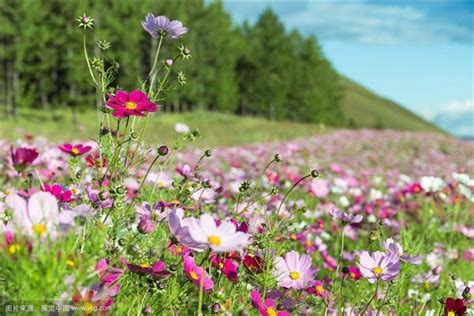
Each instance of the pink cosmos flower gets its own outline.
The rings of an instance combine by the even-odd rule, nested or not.
[[[101,281],[109,286],[111,286],[120,278],[124,271],[121,269],[115,266],[111,265],[108,259],[104,258],[103,258],[96,264],[95,268],[95,272],[99,275]]]
[[[325,300],[329,299],[330,293],[324,288],[324,284],[322,281],[316,280],[317,281],[313,281],[312,285],[306,289],[306,292],[320,297],[324,299]]]
[[[354,266],[349,266],[348,269],[349,273],[348,271],[349,278],[355,281],[359,280],[362,276],[362,274],[358,268]]]
[[[232,282],[236,282],[238,279],[238,264],[234,263],[232,259],[228,258],[221,258],[219,255],[215,254],[211,254],[211,261],[212,265],[219,269],[225,277],[231,281]]]
[[[363,220],[363,216],[359,214],[357,215],[352,214],[348,214],[338,209],[333,209],[329,211],[332,217],[345,223],[356,224],[354,223],[359,223]]]
[[[297,252],[291,251],[286,254],[285,258],[281,257],[278,257],[275,262],[275,269],[274,274],[278,282],[278,286],[287,288],[300,289],[304,289],[310,285],[317,271],[317,269],[311,266],[311,257],[308,255],[304,255],[300,256]]]
[[[359,267],[362,274],[371,283],[375,283],[379,278],[385,281],[389,281],[395,278],[399,274],[400,270],[400,264],[399,257],[391,253],[387,254],[377,251],[371,254],[365,250],[360,256]]]
[[[11,159],[14,168],[19,172],[23,171],[35,161],[39,154],[35,149],[26,148],[22,147],[18,148],[15,150],[13,150],[13,146],[10,147]]]
[[[146,112],[155,112],[157,108],[156,104],[155,104],[150,101],[145,93],[139,90],[135,90],[129,93],[125,91],[120,90],[114,95],[108,95],[109,99],[105,103],[105,105],[113,109],[112,115],[117,118],[125,118],[131,116],[144,116]]]
[[[323,198],[327,196],[330,192],[329,183],[327,180],[314,180],[310,182],[309,192],[313,194],[317,197],[319,198]]]
[[[253,307],[256,308],[261,316],[290,316],[291,314],[285,311],[278,311],[274,300],[269,298],[268,298],[264,301],[263,302],[259,292],[255,290],[252,290],[250,296],[251,302]]]
[[[186,254],[183,257],[183,268],[186,275],[196,286],[200,287],[202,282],[202,287],[206,292],[214,287],[214,281],[210,278],[205,270],[199,266],[195,264],[194,258]]]
[[[145,264],[136,264],[128,263],[127,261],[126,265],[127,269],[132,272],[144,275],[150,275],[152,278],[157,279],[162,278],[167,276],[171,273],[170,272],[166,270],[166,266],[164,262],[157,260],[153,265]]]
[[[184,218],[184,213],[183,209],[178,208],[171,211],[168,216],[168,224],[170,232],[178,241],[186,246],[186,247],[196,251],[201,251],[207,248],[206,244],[195,241],[190,235],[189,226],[192,220],[191,218]]]
[[[106,315],[109,310],[111,305],[113,302],[112,297],[116,296],[120,289],[120,285],[109,286],[105,284],[99,285],[93,285],[90,289],[88,288],[76,289],[75,293],[72,300],[75,305],[81,307],[81,309],[85,315],[92,315],[97,313],[99,315]]]
[[[90,151],[93,148],[90,146],[85,146],[81,144],[73,145],[68,143],[66,144],[65,144],[58,146],[59,149],[64,152],[71,155],[72,156],[80,156]]]
[[[230,221],[223,222],[218,226],[213,217],[207,214],[203,214],[199,219],[191,219],[189,222],[189,231],[190,235],[194,241],[204,244],[216,252],[229,252],[242,250],[249,242],[249,235],[243,232],[237,231],[236,226]]]
[[[51,185],[47,184],[43,184],[43,191],[51,193],[51,194],[57,198],[59,202],[70,202],[74,200],[73,194],[72,191],[66,189],[66,188],[59,184],[55,184]]]
[[[395,242],[392,238],[388,238],[384,243],[384,247],[388,252],[398,256],[401,261],[404,262],[416,265],[420,265],[421,263],[421,257],[419,256],[412,256],[408,254],[404,254],[402,246],[398,243]]]

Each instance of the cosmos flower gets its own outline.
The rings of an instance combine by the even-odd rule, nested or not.
[[[365,250],[360,256],[359,267],[362,274],[371,283],[375,283],[379,278],[385,281],[389,281],[395,278],[399,274],[400,270],[400,262],[398,256],[391,253],[386,254],[382,252],[378,251],[371,254]]]
[[[291,314],[287,312],[283,311],[278,311],[277,308],[275,301],[272,299],[268,298],[264,301],[263,302],[260,293],[256,290],[252,290],[250,296],[251,302],[253,307],[256,308],[261,316],[290,316]]]
[[[178,133],[189,133],[190,131],[190,129],[188,125],[187,124],[178,122],[178,123],[175,124],[175,131]]]
[[[7,206],[13,209],[12,225],[22,230],[26,235],[33,236],[35,235],[40,236],[56,236],[56,230],[60,223],[60,216],[58,203],[55,197],[48,192],[37,192],[32,194],[28,201],[16,194],[7,196],[5,200]]]
[[[71,155],[72,156],[79,156],[84,154],[90,151],[91,150],[91,146],[85,146],[81,144],[74,145],[68,143],[58,146],[59,149],[64,152]]]
[[[359,280],[362,276],[362,275],[360,271],[357,267],[353,266],[349,266],[348,268],[348,272],[349,278],[355,281]]]
[[[113,95],[109,95],[105,105],[113,109],[112,115],[117,118],[125,118],[131,116],[144,116],[146,112],[155,112],[157,108],[156,104],[155,104],[150,101],[145,93],[139,90],[135,90],[129,93],[123,90],[119,90]]]
[[[324,287],[324,283],[321,281],[317,280],[312,282],[311,286],[306,289],[306,292],[320,297],[326,300],[329,299],[330,294]]]
[[[444,315],[447,316],[462,316],[466,314],[467,307],[466,306],[463,300],[461,299],[448,298],[445,303],[444,310]]]
[[[435,192],[439,191],[443,188],[445,184],[443,180],[440,178],[432,176],[425,176],[420,179],[420,185],[424,191],[429,193],[431,192]]]
[[[419,256],[412,256],[408,254],[404,254],[402,246],[398,243],[395,242],[392,238],[388,238],[384,243],[384,247],[388,252],[398,256],[401,261],[404,262],[412,264],[417,265],[421,264],[421,257]]]
[[[285,258],[282,257],[278,257],[275,262],[275,268],[274,275],[278,282],[278,286],[288,288],[299,289],[303,289],[309,286],[313,280],[314,276],[318,269],[312,267],[310,255],[304,255],[300,256],[296,251],[291,251],[286,254]]]
[[[238,279],[238,266],[232,259],[228,258],[223,258],[216,254],[212,254],[211,257],[211,262],[213,266],[214,266],[221,271],[224,276],[232,282],[236,282]]]
[[[51,194],[57,198],[59,202],[70,202],[74,200],[73,193],[72,191],[66,188],[59,184],[55,184],[51,185],[47,184],[43,184],[43,191],[51,193]]]
[[[21,147],[14,150],[12,145],[10,148],[11,160],[14,168],[19,172],[23,171],[35,161],[39,154],[35,149]]]
[[[214,281],[210,278],[205,270],[199,266],[195,264],[194,258],[186,254],[183,257],[183,268],[186,275],[196,286],[200,287],[202,282],[202,287],[206,292],[214,287]]]
[[[246,269],[247,269],[252,273],[258,274],[259,273],[263,272],[264,264],[263,258],[261,256],[257,255],[256,255],[249,254],[245,255],[242,261],[242,263]]]
[[[155,17],[152,13],[148,13],[144,21],[141,22],[142,27],[154,38],[163,37],[167,37],[173,39],[178,39],[186,33],[188,32],[188,28],[184,27],[181,22],[177,20],[171,21],[165,16],[157,16]]]
[[[348,214],[342,211],[343,210],[335,209],[335,208],[330,210],[330,215],[334,218],[343,222],[352,224],[359,223],[363,220],[363,216],[359,214],[357,215],[352,214]]]
[[[124,271],[121,269],[115,266],[110,264],[109,260],[105,258],[103,258],[96,264],[95,268],[95,272],[99,275],[101,282],[110,286],[117,282],[117,281],[122,275]]]
[[[236,226],[230,221],[223,222],[218,226],[213,217],[207,214],[202,214],[199,219],[191,219],[188,226],[190,235],[195,242],[204,244],[215,252],[230,252],[242,250],[249,242],[249,235],[243,232],[237,231]]]
[[[164,262],[157,260],[153,265],[145,264],[134,264],[127,262],[126,265],[127,269],[132,272],[144,275],[148,275],[155,279],[157,279],[162,278],[167,276],[171,273],[170,272],[166,270],[166,266]]]
[[[179,242],[183,244],[187,247],[193,250],[197,251],[201,251],[207,248],[207,245],[204,243],[195,241],[190,234],[189,226],[192,220],[191,218],[184,218],[184,212],[181,208],[171,210],[168,216],[168,225],[170,232]]]

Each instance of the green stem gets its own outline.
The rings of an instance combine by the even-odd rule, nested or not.
[[[90,64],[88,55],[87,51],[86,38],[86,34],[84,31],[83,41],[83,45],[84,53],[86,60],[86,61],[90,75],[94,83],[96,88],[100,90],[100,88],[93,73],[92,68]]]
[[[374,293],[369,300],[365,305],[362,310],[359,314],[360,315],[364,315],[365,311],[367,310],[371,303],[373,301],[377,294],[379,284],[379,280],[377,280],[375,289]]]
[[[148,95],[150,95],[152,91],[154,82],[156,77],[157,72],[156,69],[157,64],[159,55],[161,48],[163,40],[163,36],[160,36],[160,37],[157,49],[155,56],[153,65],[150,71],[149,76],[151,76],[151,80],[149,88]]]

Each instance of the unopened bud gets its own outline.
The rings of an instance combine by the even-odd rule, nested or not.
[[[165,145],[163,145],[158,148],[158,154],[161,156],[166,156],[169,152],[169,148]]]

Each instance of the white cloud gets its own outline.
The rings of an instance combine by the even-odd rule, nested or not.
[[[305,34],[316,34],[321,40],[337,40],[350,41],[367,44],[427,43],[452,41],[469,42],[473,40],[472,26],[457,22],[455,18],[450,19],[442,18],[438,15],[434,15],[427,7],[417,6],[411,1],[378,2],[370,3],[361,0],[345,1],[332,1],[328,0],[283,2],[279,1],[257,1],[236,3],[228,0],[226,3],[234,17],[238,21],[249,19],[254,22],[264,7],[271,6],[277,13],[288,28],[296,28]],[[450,12],[440,12],[445,16]]]
[[[449,102],[436,114],[432,115],[431,120],[443,128],[452,132],[457,135],[462,136],[467,136],[474,137],[474,99],[467,99],[465,100],[454,100]]]

